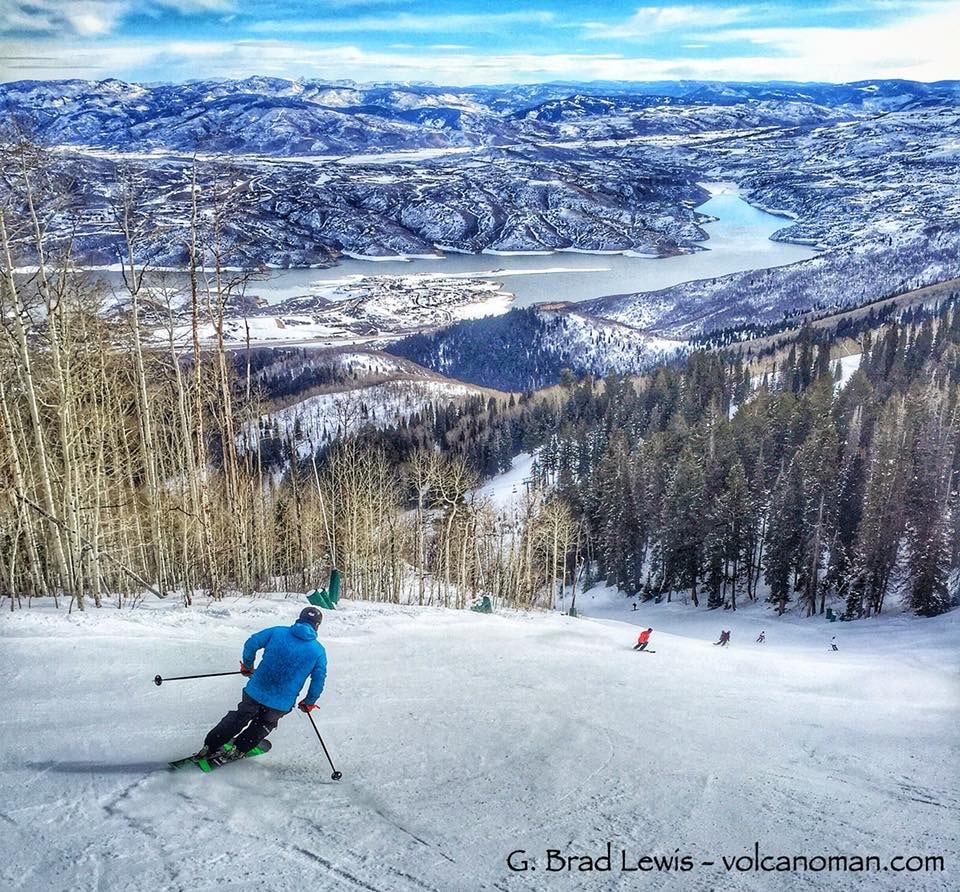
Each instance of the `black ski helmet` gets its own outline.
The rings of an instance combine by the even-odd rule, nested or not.
[[[303,609],[300,614],[297,622],[309,624],[316,630],[322,622],[322,612],[313,606],[308,606]]]

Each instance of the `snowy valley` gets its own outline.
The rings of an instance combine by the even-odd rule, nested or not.
[[[48,224],[51,238],[68,236],[76,263],[108,270],[108,307],[128,307],[118,269],[131,259],[150,271],[185,269],[193,200],[207,220],[200,235],[226,266],[248,271],[226,305],[223,335],[229,343],[320,344],[384,343],[534,303],[561,304],[586,298],[566,327],[599,330],[615,345],[626,332],[639,346],[627,364],[618,345],[583,366],[597,371],[642,370],[663,355],[641,347],[649,339],[686,340],[736,325],[776,322],[791,314],[855,306],[959,276],[957,234],[960,221],[957,82],[874,81],[849,84],[597,83],[588,91],[565,86],[450,88],[394,84],[377,87],[252,77],[242,81],[143,86],[114,80],[0,84],[0,103],[47,147],[52,173],[70,182],[69,199]],[[710,199],[720,185],[779,218],[770,238],[798,252],[719,262],[728,245],[711,234]],[[594,254],[593,291],[544,274],[516,300],[517,272],[497,256]],[[162,287],[145,290],[146,319],[185,337],[191,318],[189,289],[169,271]],[[717,259],[670,278],[652,277],[640,258],[606,275],[610,254],[659,259],[664,264],[715,252]],[[345,265],[341,278],[292,276],[286,285],[278,270]],[[135,224],[126,245],[118,227],[122,215]],[[458,263],[484,251],[490,263]],[[215,335],[209,321],[199,332],[206,343]],[[551,351],[550,342],[533,341],[530,349]]]

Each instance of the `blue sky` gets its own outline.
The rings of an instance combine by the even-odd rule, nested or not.
[[[181,0],[0,0],[0,80],[114,77],[141,82],[178,81],[201,77],[244,77],[252,74],[329,79],[429,81],[451,85],[553,81],[694,79],[840,81],[886,77],[932,80],[960,77],[955,40],[960,31],[960,0],[800,0],[766,3],[696,1],[656,5],[610,0],[603,2],[431,0]]]

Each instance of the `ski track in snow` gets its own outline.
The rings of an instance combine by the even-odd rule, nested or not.
[[[380,892],[653,888],[671,890],[956,890],[959,811],[955,740],[960,707],[956,670],[960,612],[927,621],[899,615],[851,624],[775,617],[756,604],[734,613],[663,604],[632,611],[627,600],[601,587],[577,596],[584,618],[512,613],[493,615],[348,602],[328,615],[321,630],[331,670],[317,721],[344,781],[335,783],[307,720],[296,711],[281,721],[269,756],[206,775],[198,771],[168,772],[164,762],[195,750],[207,729],[239,698],[239,677],[152,684],[153,675],[219,671],[235,666],[244,638],[263,626],[290,622],[303,604],[299,597],[266,596],[187,608],[152,601],[137,609],[80,614],[35,607],[0,618],[0,664],[6,701],[0,762],[0,888],[34,890],[374,890]],[[944,874],[725,873],[719,859],[752,851],[754,839],[769,854],[943,854],[948,863]],[[631,855],[686,853],[718,864],[682,874],[546,873],[542,854],[551,846],[575,854],[601,854],[608,840]],[[538,860],[537,873],[508,873],[504,857],[522,847]],[[653,625],[656,660],[632,652],[637,624]],[[734,631],[730,648],[712,647],[721,627]],[[767,644],[753,643],[760,627],[767,631]],[[828,651],[834,633],[842,650]]]

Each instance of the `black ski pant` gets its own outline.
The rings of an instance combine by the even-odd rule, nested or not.
[[[257,746],[276,728],[280,719],[289,712],[270,708],[261,704],[243,691],[241,700],[236,709],[229,711],[206,736],[204,743],[213,752],[232,740],[238,749],[245,753]]]
[[[637,650],[644,650],[647,646],[647,642],[642,642],[644,643],[639,643],[632,649]]]

